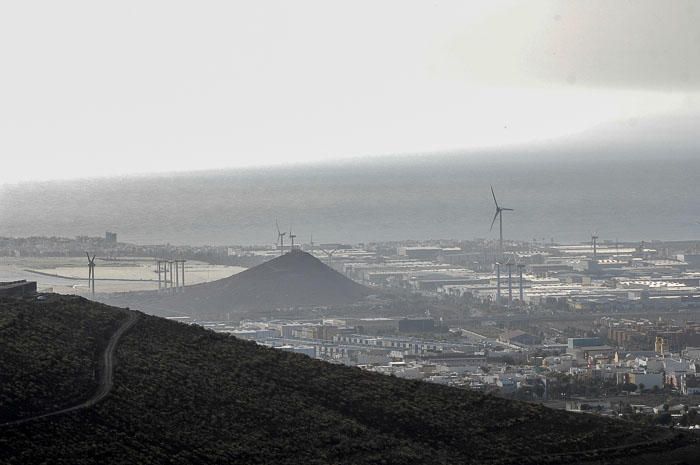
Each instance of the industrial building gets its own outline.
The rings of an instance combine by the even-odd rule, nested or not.
[[[37,283],[34,281],[18,280],[20,281],[4,282],[0,282],[0,297],[18,297],[32,295],[37,292]]]

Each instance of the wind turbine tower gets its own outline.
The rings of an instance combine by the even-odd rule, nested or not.
[[[500,262],[497,261],[496,264],[497,284],[496,303],[499,304],[501,300],[501,283],[500,266]]]
[[[294,239],[298,236],[292,233],[292,228],[290,227],[289,235],[291,242],[291,250],[295,249],[294,248]]]
[[[276,225],[278,233],[278,240],[280,247],[280,255],[284,255],[284,237],[286,234],[286,232],[281,232],[278,222],[276,220]]]
[[[492,195],[495,205],[496,210],[491,225],[490,230],[492,230],[494,225],[497,218],[499,219],[499,257],[502,257],[503,253],[503,226],[502,215],[503,211],[514,211],[513,209],[509,208],[502,207],[498,204],[493,187],[491,186]]]

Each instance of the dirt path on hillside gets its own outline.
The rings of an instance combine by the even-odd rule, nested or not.
[[[103,355],[103,364],[97,390],[90,398],[78,404],[55,411],[0,424],[0,426],[13,426],[44,418],[60,415],[74,411],[91,407],[105,398],[109,393],[113,387],[114,355],[120,339],[126,331],[132,327],[137,322],[140,317],[140,313],[132,312],[129,317],[111,336]]]

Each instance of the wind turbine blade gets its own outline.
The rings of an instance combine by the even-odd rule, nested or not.
[[[510,208],[500,208],[501,211],[514,211],[514,209]]]
[[[493,228],[493,226],[500,212],[500,210],[497,210],[494,216],[490,227],[490,232]]]
[[[497,202],[495,194],[492,185],[491,187],[491,191],[495,204],[498,210],[499,207],[498,202]]]

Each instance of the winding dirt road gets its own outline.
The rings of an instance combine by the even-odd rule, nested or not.
[[[98,381],[98,388],[94,394],[88,399],[78,404],[59,410],[0,424],[0,426],[13,426],[44,418],[55,416],[86,408],[93,406],[105,398],[113,388],[114,355],[121,336],[138,321],[140,314],[135,312],[131,312],[129,317],[111,336],[103,355],[103,363],[100,378]]]

